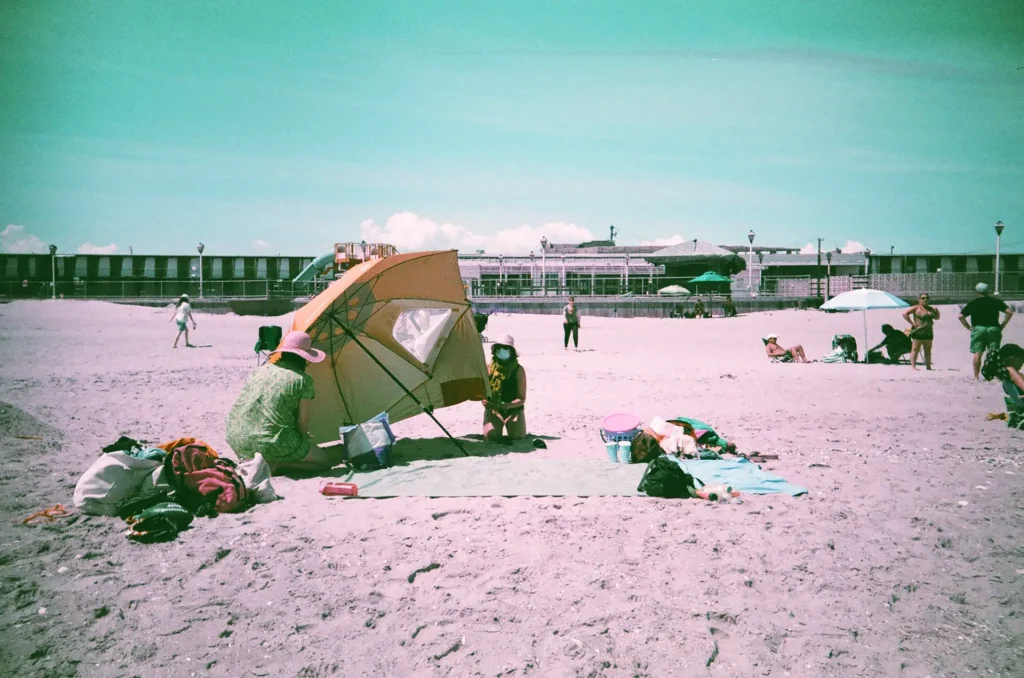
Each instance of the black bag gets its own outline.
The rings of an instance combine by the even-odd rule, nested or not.
[[[663,454],[652,460],[648,465],[636,491],[645,493],[649,496],[667,498],[690,498],[696,495],[691,491],[695,490],[697,480],[683,469],[678,463],[668,456]]]

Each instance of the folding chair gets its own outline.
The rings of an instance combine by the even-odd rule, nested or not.
[[[266,362],[269,358],[270,353],[276,349],[281,342],[283,334],[282,328],[278,326],[261,326],[259,329],[258,340],[255,345],[254,349],[256,354],[258,367]]]

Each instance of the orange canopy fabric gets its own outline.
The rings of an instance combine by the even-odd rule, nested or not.
[[[326,352],[326,360],[306,367],[315,382],[316,397],[310,404],[310,433],[315,444],[339,438],[339,426],[362,423],[385,411],[393,423],[423,412],[421,406],[403,390],[402,385],[424,405],[435,409],[488,397],[489,386],[483,345],[472,314],[459,271],[456,251],[406,253],[368,261],[354,267],[296,312],[291,330],[308,332],[315,347]],[[381,366],[395,375],[393,380]]]

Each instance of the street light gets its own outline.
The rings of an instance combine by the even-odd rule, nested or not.
[[[57,245],[49,245],[49,250],[51,257],[52,281],[52,297],[50,298],[56,299],[56,276],[55,257],[57,250]]]
[[[871,257],[872,251],[870,248],[866,248],[864,252],[865,258],[865,276],[869,275],[870,255]]]
[[[826,286],[826,302],[830,297],[830,288],[831,266],[832,257],[833,255],[831,251],[828,251],[826,254],[827,265]]]
[[[753,255],[752,248],[752,244],[755,238],[755,232],[749,229],[748,234],[749,245],[748,260],[748,275],[749,287],[752,292],[753,288],[753,270],[752,261]]]
[[[205,247],[201,241],[197,246],[197,250],[199,254],[199,298],[202,299],[203,297],[203,264],[202,260]]]
[[[999,295],[1000,248],[1000,244],[1001,234],[1005,226],[1000,220],[995,223],[996,239],[995,277],[994,290],[995,295]]]

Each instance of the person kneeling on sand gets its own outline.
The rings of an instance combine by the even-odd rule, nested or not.
[[[320,363],[326,357],[324,352],[313,348],[310,336],[303,332],[289,332],[272,355],[276,359],[265,364],[252,374],[231,410],[227,420],[227,442],[242,460],[252,459],[257,452],[262,455],[274,473],[326,471],[343,461],[343,447],[329,453],[312,444],[308,432],[308,401],[315,397],[313,378],[305,372],[308,363]]]
[[[485,409],[483,428],[483,434],[486,440],[493,442],[501,441],[504,433],[510,441],[526,438],[527,433],[525,414],[525,402],[527,387],[526,372],[519,363],[513,337],[506,335],[491,346],[492,360],[489,370],[490,396],[483,403]]]
[[[885,362],[889,364],[897,364],[904,355],[912,350],[912,340],[905,333],[895,329],[892,325],[884,324],[881,329],[885,338],[882,343],[868,350],[868,362]],[[886,349],[887,357],[882,358],[881,350]]]
[[[798,345],[787,349],[780,346],[777,342],[778,336],[775,334],[770,334],[763,338],[766,346],[766,354],[771,358],[777,359],[782,362],[798,362],[807,363],[806,355],[802,346]]]

